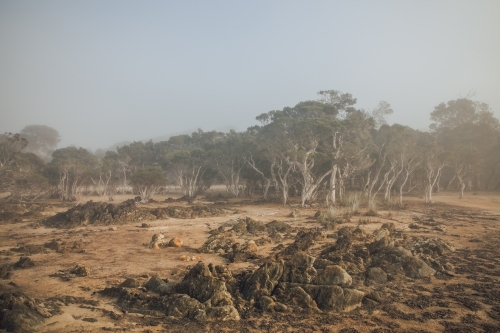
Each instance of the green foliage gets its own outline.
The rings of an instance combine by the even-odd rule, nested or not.
[[[53,158],[48,165],[47,173],[50,182],[62,201],[72,201],[77,200],[80,196],[84,186],[91,184],[91,176],[98,165],[98,160],[91,152],[83,148],[77,148],[73,146],[59,149],[57,149],[52,155]]]
[[[27,140],[23,138],[18,134],[7,133],[0,136],[0,192],[4,192],[9,191],[11,194],[9,199],[24,200],[33,200],[46,194],[48,187],[48,181],[44,176],[45,164],[39,157],[32,153],[24,153],[20,152],[27,146]]]
[[[160,167],[156,166],[152,166],[148,167],[142,168],[132,174],[130,178],[131,182],[133,186],[141,187],[150,186],[163,186],[165,183],[165,178],[162,171]]]

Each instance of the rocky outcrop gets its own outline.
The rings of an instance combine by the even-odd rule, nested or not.
[[[317,272],[313,265],[315,258],[310,256],[303,252],[299,252],[289,260],[284,263],[283,269],[283,273],[281,277],[280,281],[284,282],[299,283],[310,283],[316,276]]]
[[[222,209],[209,206],[191,206],[187,207],[179,206],[172,206],[161,208],[151,208],[139,207],[136,200],[131,199],[117,205],[101,202],[97,202],[89,201],[82,205],[78,205],[65,212],[61,212],[42,221],[47,227],[67,228],[71,228],[84,225],[104,225],[121,224],[133,222],[161,220],[171,218],[193,219],[199,217],[208,217],[223,216],[228,215],[226,211]]]
[[[258,249],[255,241],[251,240],[242,244],[236,243],[232,245],[231,251],[227,254],[227,258],[232,262],[244,262],[250,259],[255,259],[259,258],[258,253]]]
[[[224,254],[231,251],[234,244],[236,244],[236,240],[234,236],[234,233],[230,232],[224,232],[226,233],[221,233],[210,236],[206,242],[200,247],[199,251],[202,253],[220,253]]]
[[[43,310],[38,306],[34,300],[19,292],[3,291],[5,292],[0,293],[0,329],[15,333],[34,332],[41,328],[44,322]]]
[[[269,261],[265,263],[258,269],[251,274],[243,283],[242,293],[247,300],[260,298],[262,296],[271,296],[273,291],[283,274],[284,268],[284,260],[279,260],[277,261]]]

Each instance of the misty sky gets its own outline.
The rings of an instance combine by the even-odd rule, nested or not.
[[[316,91],[332,89],[348,92],[358,98],[358,107],[371,110],[382,100],[389,101],[395,112],[389,120],[424,130],[429,126],[429,114],[437,104],[475,92],[474,99],[489,103],[496,117],[500,118],[500,4],[499,0],[401,1],[357,0],[331,1],[192,1],[46,1],[0,0],[0,132],[16,132],[31,124],[48,125],[58,130],[62,138],[60,148],[72,144],[92,149],[104,148],[121,141],[141,140],[160,136],[190,132],[199,127],[205,130],[243,130],[257,123],[254,118],[261,113],[317,98]]]

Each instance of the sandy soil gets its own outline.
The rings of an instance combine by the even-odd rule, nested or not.
[[[440,193],[434,196],[435,203],[426,206],[420,198],[407,198],[406,209],[395,211],[379,211],[377,217],[353,216],[350,222],[342,225],[359,226],[369,234],[389,220],[410,236],[438,237],[453,244],[457,249],[450,259],[455,269],[454,277],[417,280],[408,279],[407,284],[386,286],[389,293],[398,290],[399,299],[375,308],[363,307],[347,313],[333,313],[322,315],[271,314],[255,312],[253,316],[234,322],[200,324],[186,320],[177,320],[124,312],[111,299],[102,296],[97,292],[108,286],[116,286],[129,276],[143,282],[154,274],[178,282],[195,262],[179,260],[180,256],[199,256],[202,262],[226,265],[232,271],[258,267],[259,260],[241,263],[230,263],[220,255],[199,253],[197,249],[206,241],[209,232],[229,220],[248,216],[263,222],[284,221],[301,228],[321,227],[318,222],[310,218],[319,208],[299,208],[301,217],[293,218],[289,217],[293,207],[283,207],[276,204],[256,204],[247,198],[230,200],[228,207],[237,213],[222,217],[159,220],[148,222],[150,226],[145,228],[139,223],[115,226],[88,226],[71,229],[56,229],[33,225],[30,219],[15,223],[0,222],[0,264],[17,262],[22,254],[10,250],[25,244],[41,245],[54,239],[64,240],[68,243],[82,241],[82,247],[62,253],[49,250],[45,253],[31,254],[35,267],[14,270],[9,280],[0,280],[0,288],[16,288],[40,302],[58,302],[62,311],[46,320],[40,332],[94,332],[109,331],[132,332],[186,332],[195,330],[209,332],[456,332],[498,332],[500,328],[500,218],[500,195],[491,193],[469,194],[460,201],[456,193]],[[179,248],[172,247],[153,250],[148,247],[152,235],[161,231],[167,240],[178,236],[185,244]],[[66,281],[52,274],[70,269],[78,264],[91,268],[89,276],[72,278]],[[430,218],[447,227],[444,232],[431,228],[407,229],[412,222]],[[54,208],[42,213],[48,216],[72,207],[49,200],[44,202]],[[161,202],[171,195],[155,197],[157,203],[144,204],[145,208],[173,205]],[[261,255],[268,255],[276,243],[258,248]],[[116,197],[115,204],[133,197],[125,195]],[[321,246],[333,241],[327,238],[317,245]],[[89,197],[82,199],[98,201],[104,198]],[[428,300],[441,300],[440,306]],[[294,240],[286,238],[284,245]],[[243,237],[238,240],[242,242],[250,238]]]

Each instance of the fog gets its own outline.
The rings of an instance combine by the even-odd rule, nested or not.
[[[370,110],[381,100],[388,100],[395,112],[388,121],[425,129],[429,126],[429,113],[440,103],[476,92],[474,99],[489,103],[496,117],[500,117],[500,39],[500,1],[286,1],[225,1],[105,1],[0,1],[0,132],[17,132],[29,124],[46,125],[57,129],[61,135],[60,147],[75,145],[92,149],[108,147],[117,142],[149,139],[189,132],[199,127],[205,130],[245,129],[257,123],[254,118],[261,113],[317,98],[316,92],[328,89],[351,93],[358,99],[358,107]]]

